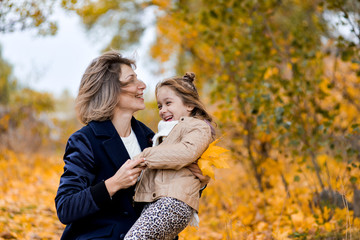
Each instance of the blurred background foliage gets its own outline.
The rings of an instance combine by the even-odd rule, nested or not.
[[[198,1],[142,0],[62,0],[57,2],[62,8],[79,15],[85,29],[101,38],[105,34],[111,37],[109,42],[104,43],[104,51],[111,49],[125,50],[137,44],[148,26],[155,26],[157,39],[152,43],[150,54],[163,70],[173,67],[180,76],[187,71],[195,71],[202,98],[217,120],[219,137],[223,135],[222,145],[230,149],[232,153],[231,169],[217,171],[216,180],[211,182],[201,199],[200,218],[200,229],[187,229],[181,235],[181,239],[360,239],[360,221],[360,152],[359,137],[360,85],[360,0],[228,0]],[[57,100],[48,94],[21,87],[12,74],[12,67],[0,56],[0,145],[4,152],[2,162],[7,161],[8,149],[18,154],[43,152],[49,154],[62,153],[67,137],[79,127],[72,108],[73,98],[66,92]],[[56,24],[51,14],[54,8],[52,1],[30,0],[17,1],[3,0],[0,4],[0,30],[2,34],[34,28],[40,34],[56,34]],[[158,119],[155,102],[149,102],[145,111],[140,112],[136,115],[155,131]],[[0,238],[6,236],[28,236],[21,230],[15,232],[0,218],[4,230]],[[144,16],[148,10],[156,19],[148,23]]]

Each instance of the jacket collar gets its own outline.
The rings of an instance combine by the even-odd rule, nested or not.
[[[92,121],[88,124],[91,128],[96,136],[105,136],[112,137],[117,134],[116,130],[114,126],[111,121],[112,120],[107,120],[103,121]]]
[[[110,119],[105,121],[93,121],[89,123],[89,125],[97,137],[106,137],[102,143],[106,151],[110,158],[115,164],[117,168],[120,168],[123,163],[130,158],[130,157],[123,143]],[[151,134],[150,130],[141,127],[139,122],[132,116],[131,122],[131,126],[136,136],[141,149],[142,151],[149,146],[149,135]]]
[[[111,121],[112,120],[106,120],[104,121],[93,121],[89,123],[89,125],[92,129],[95,135],[97,136],[101,136],[115,138],[119,137],[115,128]],[[148,147],[149,147],[149,136],[153,133],[149,130],[141,127],[138,121],[133,117],[132,116],[131,122],[131,126],[136,136],[140,146],[141,150],[143,150]]]

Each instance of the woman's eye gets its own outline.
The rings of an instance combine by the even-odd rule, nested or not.
[[[123,87],[126,87],[134,85],[135,81],[134,82],[134,78],[131,78],[123,82]]]

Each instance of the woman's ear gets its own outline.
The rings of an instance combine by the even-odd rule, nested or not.
[[[195,108],[193,106],[189,106],[188,104],[187,109],[187,111],[189,112],[193,112],[191,111]]]

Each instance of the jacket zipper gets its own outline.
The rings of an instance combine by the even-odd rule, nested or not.
[[[135,188],[135,193],[133,199],[134,201],[135,199],[135,197],[137,193],[143,178],[144,174],[147,169],[146,167],[141,173],[140,179],[137,183],[136,187]]]

